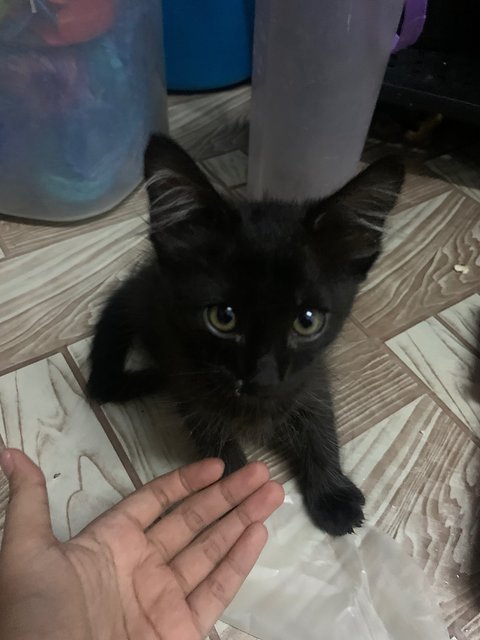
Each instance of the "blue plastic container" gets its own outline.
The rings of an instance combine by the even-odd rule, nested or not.
[[[251,76],[255,0],[163,0],[163,14],[167,89],[177,91],[193,91],[215,89],[245,81]]]

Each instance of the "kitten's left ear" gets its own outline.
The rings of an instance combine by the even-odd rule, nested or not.
[[[151,137],[145,152],[144,165],[144,175],[146,182],[147,191],[151,207],[160,201],[168,190],[176,189],[176,196],[183,195],[182,200],[186,203],[188,199],[192,207],[219,206],[222,200],[207,178],[187,152],[169,137],[157,134]]]
[[[381,251],[381,243],[385,221],[388,214],[395,205],[404,180],[404,166],[402,161],[395,157],[387,157],[374,163],[351,181],[337,193],[323,201],[310,205],[307,212],[306,223],[314,232],[314,242],[325,257],[335,262],[342,261],[357,276],[364,278]]]
[[[226,237],[233,236],[239,220],[225,199],[221,197],[191,157],[178,145],[168,137],[157,135],[152,137],[145,153],[145,171],[146,185],[150,206],[150,237],[159,260],[179,264],[190,264],[192,260],[209,262],[216,253],[226,253]]]

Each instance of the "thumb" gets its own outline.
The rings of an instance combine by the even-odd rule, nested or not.
[[[0,466],[9,480],[9,500],[6,512],[3,546],[12,545],[32,548],[49,544],[54,540],[51,524],[45,478],[40,468],[31,461],[23,452],[13,449],[6,449],[0,452]]]

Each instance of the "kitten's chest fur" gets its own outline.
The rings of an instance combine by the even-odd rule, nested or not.
[[[309,378],[298,388],[286,396],[262,400],[227,394],[221,391],[213,391],[203,382],[201,375],[179,384],[174,374],[170,379],[168,387],[170,396],[193,421],[198,420],[211,426],[212,431],[218,434],[220,438],[227,440],[239,438],[248,443],[260,446],[268,446],[277,432],[292,431],[292,419],[307,411],[317,413],[325,412],[331,414],[331,410],[327,373],[323,361],[317,361],[311,366]]]

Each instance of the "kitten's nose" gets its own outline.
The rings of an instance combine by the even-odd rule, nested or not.
[[[244,387],[244,391],[248,394],[253,395],[262,395],[270,389],[278,385],[281,379],[280,378],[277,362],[275,357],[270,354],[266,354],[257,360],[256,370],[254,374],[248,378]]]

